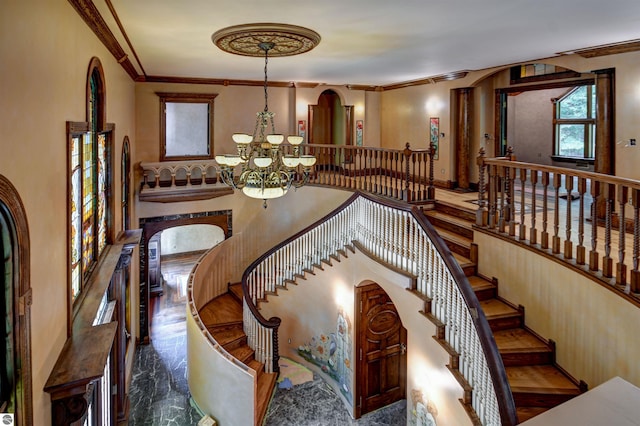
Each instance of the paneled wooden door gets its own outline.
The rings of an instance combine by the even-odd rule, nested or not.
[[[357,359],[356,378],[356,419],[362,415],[388,405],[406,397],[406,330],[403,326],[394,304],[384,290],[377,283],[370,283],[356,288],[356,348]]]

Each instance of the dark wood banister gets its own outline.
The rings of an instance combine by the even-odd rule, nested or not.
[[[472,318],[487,361],[497,399],[502,424],[508,426],[518,424],[515,404],[502,359],[500,355],[491,329],[478,300],[470,284],[460,266],[447,246],[435,230],[419,207],[357,191],[335,210],[297,233],[278,244],[257,258],[243,273],[242,284],[244,297],[251,312],[258,322],[264,327],[274,329],[274,371],[278,371],[277,363],[279,359],[277,341],[277,328],[281,321],[279,317],[273,317],[267,320],[263,317],[252,302],[247,283],[248,274],[264,260],[279,249],[337,215],[360,197],[370,200],[382,205],[396,209],[410,212],[426,233],[450,270],[466,304],[472,314]]]

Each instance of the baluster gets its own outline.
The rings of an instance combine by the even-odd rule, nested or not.
[[[477,159],[477,163],[479,172],[478,193],[478,208],[476,212],[476,225],[486,227],[487,225],[488,213],[486,203],[486,194],[485,181],[486,167],[484,163],[486,153],[485,152],[484,148],[480,148]],[[429,153],[430,157],[430,187],[432,186],[433,174],[433,168],[431,159],[433,148],[432,146]],[[432,199],[434,194],[429,193],[427,198]]]
[[[591,208],[591,247],[589,264],[589,268],[591,271],[595,271],[599,270],[599,254],[597,251],[597,220],[598,222],[597,214],[598,210],[597,206],[599,202],[600,194],[600,183],[596,181],[591,181],[591,188],[592,201]]]
[[[525,240],[526,238],[525,210],[525,185],[527,173],[527,169],[521,168],[519,170],[521,187],[520,208],[519,240]],[[532,198],[535,198],[535,193],[532,193]],[[531,215],[536,215],[532,210]]]
[[[631,271],[630,284],[630,290],[631,294],[636,294],[640,293],[640,275],[639,268],[640,246],[640,189],[632,189],[631,199],[631,203],[633,207],[633,225],[633,270]]]
[[[542,176],[541,183],[543,187],[543,227],[541,235],[541,246],[544,250],[549,248],[549,234],[547,230],[548,228],[548,188],[550,181],[549,172],[542,172]]]
[[[506,172],[506,196],[507,214],[508,232],[509,236],[515,236],[515,220],[516,216],[515,211],[515,199],[514,195],[515,185],[515,169],[511,167],[507,167]]]
[[[626,236],[625,205],[628,199],[628,187],[620,184],[617,191],[619,207],[619,226],[618,249],[618,262],[616,266],[616,284],[626,286],[626,276],[627,268],[624,263],[625,257],[625,240]]]
[[[573,244],[571,240],[572,218],[572,193],[573,189],[574,177],[567,175],[565,178],[565,189],[567,193],[566,216],[566,222],[565,226],[566,230],[566,237],[564,245],[564,259],[571,259],[573,256]]]
[[[559,192],[561,185],[561,180],[562,176],[558,173],[553,173],[554,199],[554,221],[553,226],[554,234],[552,238],[552,253],[556,254],[560,253],[559,221]]]
[[[490,165],[488,171],[489,169],[489,197],[488,224],[490,229],[495,229],[498,220],[497,215],[497,200],[499,189],[499,178],[497,175],[497,166],[493,165]]]
[[[531,226],[529,232],[529,244],[533,245],[537,244],[537,236],[538,232],[536,228],[537,204],[537,192],[538,172],[531,169],[529,178],[531,183]]]
[[[604,277],[611,278],[613,275],[613,260],[610,255],[611,253],[611,241],[612,219],[613,210],[612,208],[615,197],[615,184],[605,184],[603,193],[605,205],[605,236],[604,247],[605,253],[603,259],[602,273]]]
[[[404,181],[404,193],[403,200],[409,202],[414,201],[410,192],[409,178],[410,172],[410,160],[412,156],[412,152],[410,148],[410,145],[407,141],[405,148],[403,152],[405,164],[403,165],[405,166],[403,179]]]
[[[505,231],[505,216],[506,214],[505,201],[507,189],[507,185],[506,168],[503,166],[498,166],[498,176],[500,183],[499,199],[498,210],[498,229],[501,233]]]
[[[435,199],[434,174],[434,158],[436,150],[435,145],[431,140],[429,147],[428,156],[428,182],[427,195],[427,199],[431,200]],[[481,147],[481,154],[483,151]]]
[[[160,168],[154,168],[154,173],[155,181],[154,188],[160,188],[160,180],[161,172]]]
[[[576,248],[576,262],[580,265],[584,265],[586,260],[585,256],[584,237],[584,203],[585,195],[587,187],[587,182],[586,178],[580,178],[579,176],[578,181],[579,203],[579,212],[578,235],[578,245]]]

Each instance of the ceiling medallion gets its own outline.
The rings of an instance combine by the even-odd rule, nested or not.
[[[224,28],[212,34],[212,41],[217,47],[226,52],[243,56],[264,57],[264,50],[259,47],[260,43],[273,43],[274,47],[269,50],[269,57],[291,56],[308,52],[318,45],[321,39],[320,35],[314,31],[303,27],[286,24],[264,23],[238,25]]]

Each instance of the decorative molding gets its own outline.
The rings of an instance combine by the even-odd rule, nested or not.
[[[393,90],[401,88],[430,84],[434,84],[445,81],[450,81],[459,79],[463,78],[467,76],[469,72],[467,71],[458,71],[429,77],[423,79],[382,86],[382,90]]]
[[[585,58],[590,58],[602,56],[640,51],[640,40],[631,40],[622,42],[602,45],[569,51],[559,52],[557,53],[560,55],[576,54]]]
[[[138,77],[138,73],[126,54],[104,20],[100,13],[91,0],[68,0],[89,27],[96,35],[99,39],[130,76],[135,81]]]
[[[289,24],[267,23],[255,23],[227,27],[215,32],[211,37],[214,44],[224,52],[243,56],[260,57],[265,57],[265,49],[261,46],[268,45],[269,56],[274,57],[290,56],[305,53],[316,47],[321,39],[320,35],[311,29]]]

